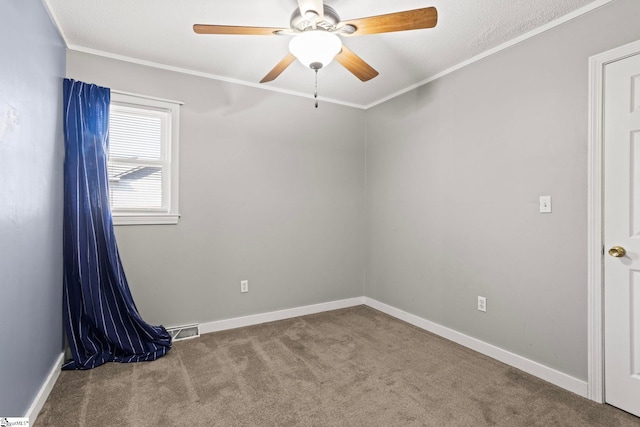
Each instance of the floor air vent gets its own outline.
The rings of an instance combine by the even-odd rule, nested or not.
[[[199,337],[199,325],[195,324],[196,325],[188,325],[175,327],[167,328],[167,332],[171,335],[172,341],[176,341],[193,338]]]

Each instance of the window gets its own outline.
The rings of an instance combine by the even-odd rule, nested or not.
[[[156,224],[176,224],[178,220],[178,133],[179,103],[119,93],[112,91],[111,98],[109,124],[109,155],[108,164],[110,204],[115,225]]]

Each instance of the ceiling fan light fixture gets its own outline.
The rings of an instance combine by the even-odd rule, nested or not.
[[[321,68],[316,65],[321,63],[321,67],[326,67],[342,49],[342,42],[338,36],[325,30],[309,30],[295,36],[291,41],[289,45],[289,50],[301,63],[307,67],[316,66],[312,69]]]

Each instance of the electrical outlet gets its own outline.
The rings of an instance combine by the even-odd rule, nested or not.
[[[241,283],[241,293],[245,293],[248,292],[248,280],[242,280]]]
[[[486,312],[487,310],[487,306],[486,297],[478,296],[477,306],[477,310],[479,311]]]

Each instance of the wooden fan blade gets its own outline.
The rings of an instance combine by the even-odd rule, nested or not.
[[[345,46],[343,44],[342,50],[335,58],[337,62],[338,62],[362,81],[365,82],[377,76],[379,73],[361,58],[354,53]]]
[[[195,24],[193,27],[194,32],[200,34],[216,34],[239,35],[274,35],[277,31],[290,30],[287,28],[256,27],[240,26],[209,25],[203,24]]]
[[[311,11],[315,12],[318,16],[317,21],[322,21],[324,18],[324,11],[323,0],[298,0],[298,4],[300,13],[304,18],[306,12]]]
[[[436,26],[438,18],[436,7],[428,7],[424,8],[388,14],[344,21],[340,24],[350,25],[356,28],[355,32],[351,35],[363,35],[419,29],[431,28]]]
[[[296,58],[293,54],[289,53],[259,82],[264,83],[272,81],[278,77],[288,66],[296,60]]]

